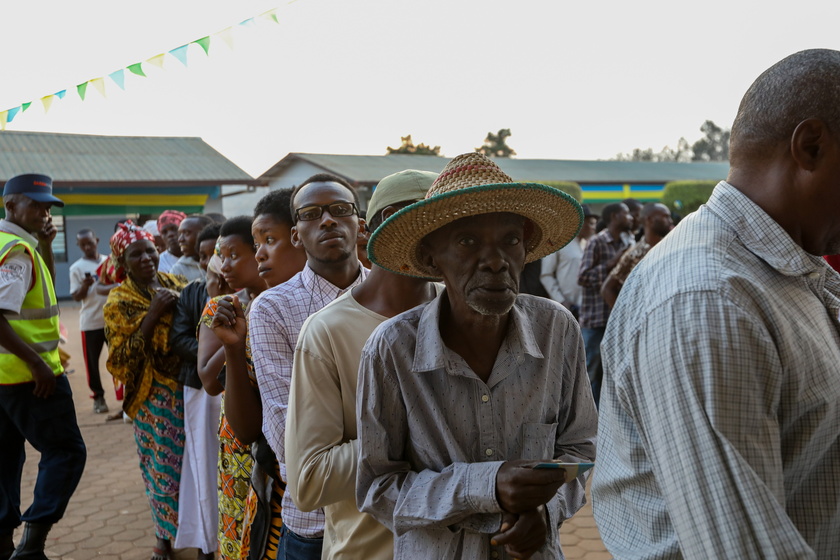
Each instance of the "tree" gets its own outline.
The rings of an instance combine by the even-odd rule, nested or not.
[[[477,152],[489,157],[510,157],[516,155],[515,151],[506,144],[507,138],[511,136],[511,129],[500,129],[496,135],[489,131],[483,145],[475,150]]]
[[[680,138],[675,149],[665,145],[660,152],[654,152],[652,148],[643,149],[637,148],[630,153],[619,153],[612,159],[620,161],[684,162],[697,161],[728,161],[729,155],[729,141],[730,131],[722,129],[711,120],[707,120],[699,129],[706,135],[690,145],[684,137]]]
[[[427,155],[440,156],[440,146],[431,147],[425,144],[421,143],[415,146],[412,140],[411,134],[401,138],[401,144],[399,148],[387,147],[387,154]]]
[[[730,131],[721,129],[712,120],[707,120],[699,129],[706,135],[698,140],[692,145],[693,155],[692,161],[728,161],[729,157],[729,145]]]

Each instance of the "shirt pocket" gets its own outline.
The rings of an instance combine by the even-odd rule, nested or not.
[[[541,423],[524,423],[521,429],[522,447],[521,458],[531,460],[551,460],[554,456],[554,447],[558,423],[545,424]]]

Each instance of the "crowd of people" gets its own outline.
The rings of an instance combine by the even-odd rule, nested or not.
[[[131,422],[155,533],[151,560],[171,560],[174,549],[195,548],[203,560],[489,558],[562,558],[558,528],[584,505],[591,471],[594,514],[603,540],[615,558],[833,558],[840,549],[840,276],[832,267],[840,250],[840,51],[810,50],[783,59],[755,80],[741,103],[731,134],[731,171],[705,206],[675,226],[667,206],[631,200],[607,205],[597,214],[555,187],[513,180],[491,159],[474,152],[452,158],[440,174],[407,169],[380,180],[362,218],[357,191],[340,177],[322,173],[263,197],[251,216],[187,215],[171,209],[141,226],[127,219],[118,223],[106,258],[89,228],[75,233],[83,257],[70,268],[72,299],[81,302],[80,326],[94,413],[109,413],[97,360],[105,344],[121,410],[109,417]],[[60,205],[47,176],[28,174],[7,180],[3,194],[6,216],[0,223],[0,559],[42,559],[49,528],[61,519],[84,468],[85,450],[58,352],[58,307],[53,286],[51,206]],[[20,485],[24,439],[42,453],[33,506],[20,514]],[[12,531],[24,521],[24,534],[15,547]]]

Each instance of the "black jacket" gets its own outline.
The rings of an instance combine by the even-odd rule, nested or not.
[[[202,385],[197,372],[197,354],[198,348],[197,331],[202,312],[208,300],[208,295],[205,281],[194,281],[186,286],[181,293],[173,314],[173,322],[170,334],[170,344],[173,350],[181,359],[181,367],[179,380],[183,385],[197,389],[202,389]]]

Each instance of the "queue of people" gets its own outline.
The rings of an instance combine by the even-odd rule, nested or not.
[[[210,217],[168,211],[143,229],[129,221],[117,225],[108,259],[99,255],[93,231],[76,233],[85,259],[71,270],[74,300],[83,301],[86,362],[93,362],[107,340],[109,373],[123,385],[122,410],[131,421],[155,532],[151,560],[170,560],[176,548],[196,548],[200,559],[562,558],[558,529],[583,506],[591,472],[594,514],[603,540],[615,558],[834,558],[840,548],[840,369],[840,276],[822,256],[840,254],[840,52],[819,49],[792,54],[763,73],[745,94],[732,129],[730,175],[716,187],[709,202],[674,228],[667,206],[630,200],[605,206],[599,216],[552,186],[513,180],[491,159],[474,152],[452,158],[440,174],[407,169],[384,178],[376,188],[362,220],[356,190],[339,177],[318,173],[292,189],[270,192],[252,214],[214,224]],[[84,467],[85,451],[58,356],[58,307],[52,286],[50,206],[64,204],[51,194],[50,177],[25,174],[5,183],[6,219],[0,221],[0,447],[0,559],[42,559],[49,528],[60,520]],[[43,452],[34,504],[21,515],[19,486],[24,439]],[[549,298],[520,293],[520,278],[532,262]],[[107,411],[99,372],[86,364],[96,413]],[[15,545],[11,532],[25,522],[22,540]],[[33,422],[45,409],[56,422]],[[358,258],[365,244],[369,267]]]

